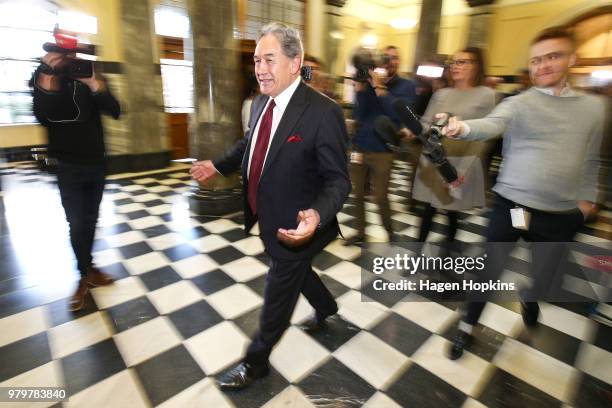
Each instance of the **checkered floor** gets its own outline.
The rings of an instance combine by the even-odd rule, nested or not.
[[[489,407],[612,406],[612,328],[589,318],[585,304],[543,305],[540,328],[526,331],[515,305],[488,304],[478,329],[476,345],[462,359],[452,362],[443,354],[458,316],[457,303],[403,302],[394,294],[381,294],[371,301],[362,302],[360,268],[355,262],[361,249],[333,242],[313,263],[340,305],[339,316],[333,318],[327,330],[311,336],[292,326],[271,355],[272,374],[243,392],[223,393],[216,388],[213,378],[239,360],[258,322],[268,261],[259,238],[243,236],[241,213],[222,218],[193,215],[182,195],[192,184],[184,168],[143,175],[123,175],[107,181],[95,247],[95,264],[119,279],[113,286],[94,289],[85,309],[73,315],[65,307],[78,276],[68,241],[67,229],[53,178],[38,171],[27,162],[3,170],[0,201],[0,386],[65,386],[71,399],[63,406],[102,407],[314,407]],[[404,185],[410,170],[404,163],[395,162],[390,196],[395,230],[408,237],[416,237],[420,219],[417,212],[407,212],[409,189]],[[471,242],[480,241],[487,222],[480,210],[462,214],[458,239]],[[603,211],[601,222],[586,226],[576,239],[609,245],[611,213]],[[370,240],[386,240],[375,206],[366,204]],[[339,215],[345,237],[355,233],[353,198]],[[310,314],[310,306],[301,298],[292,320],[295,324]],[[444,232],[444,217],[437,216],[430,239],[439,240]]]

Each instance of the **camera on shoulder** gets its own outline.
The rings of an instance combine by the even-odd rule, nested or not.
[[[93,61],[76,57],[76,54],[80,54],[95,55],[95,46],[90,44],[85,44],[79,43],[76,36],[63,32],[56,27],[54,33],[55,43],[48,42],[43,45],[43,50],[64,55],[64,57],[60,63],[52,67],[44,63],[41,64],[40,72],[70,78],[90,78],[93,74]]]
[[[390,61],[388,56],[382,52],[364,47],[357,48],[352,57],[352,64],[355,68],[355,73],[352,78],[354,81],[363,83],[368,81],[370,77],[369,71],[371,70],[379,72],[381,75],[386,76],[383,71]]]

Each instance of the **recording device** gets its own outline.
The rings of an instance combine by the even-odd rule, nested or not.
[[[405,103],[398,99],[393,101],[392,106],[397,116],[404,125],[415,135],[423,145],[423,153],[436,167],[447,183],[452,183],[458,179],[457,171],[446,158],[446,154],[441,142],[442,136],[442,128],[447,124],[450,114],[443,118],[438,119],[431,127],[429,131],[424,133],[422,126],[416,116]]]
[[[41,65],[41,70],[43,73],[71,78],[88,78],[92,76],[94,72],[92,61],[77,58],[72,54],[80,53],[82,54],[95,55],[95,46],[92,45],[80,44],[75,36],[63,33],[56,28],[54,32],[55,43],[48,42],[43,45],[43,49],[47,52],[51,52],[63,54],[67,56],[63,61],[54,67],[51,67],[43,63]]]
[[[300,72],[302,79],[306,82],[310,82],[312,79],[312,67],[308,66],[302,66],[301,68],[301,72]]]
[[[384,54],[381,54],[368,48],[360,47],[354,52],[352,59],[352,65],[355,67],[356,71],[352,78],[354,81],[363,83],[368,81],[370,78],[369,70],[374,70],[389,64],[390,60],[388,56]]]

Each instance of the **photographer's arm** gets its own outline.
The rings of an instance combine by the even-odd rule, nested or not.
[[[105,78],[93,72],[92,76],[88,78],[77,78],[78,81],[88,86],[89,87],[95,102],[100,112],[109,115],[115,119],[119,118],[121,111],[119,103],[110,91]]]
[[[355,88],[356,92],[355,97],[355,101],[353,113],[353,117],[358,121],[364,121],[370,116],[377,116],[381,114],[376,95],[372,87],[367,83],[355,83]]]
[[[99,107],[100,111],[109,115],[115,119],[118,119],[121,113],[120,104],[114,96],[106,86],[104,83],[102,90],[97,91],[92,93],[98,107]]]
[[[408,80],[401,80],[398,84],[393,87],[391,92],[386,88],[377,89],[377,94],[385,116],[395,118],[396,116],[393,109],[392,104],[394,100],[399,99],[407,106],[413,110],[416,99],[416,89],[414,83]]]
[[[50,126],[51,122],[48,120],[49,116],[58,110],[61,104],[57,103],[59,93],[58,92],[60,88],[58,78],[54,76],[44,74],[37,70],[33,75],[32,85],[33,107],[33,113],[39,123],[43,126]]]
[[[447,136],[453,138],[459,138],[467,140],[473,140],[484,141],[502,136],[514,115],[514,109],[513,102],[514,98],[501,103],[488,115],[484,118],[465,121],[465,122],[457,120],[455,117],[451,118],[448,125],[444,128],[443,133]]]

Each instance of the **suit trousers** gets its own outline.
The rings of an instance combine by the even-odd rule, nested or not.
[[[390,232],[392,231],[390,203],[388,197],[388,191],[392,165],[393,161],[393,153],[385,152],[363,152],[363,164],[350,163],[350,174],[353,185],[353,192],[356,194],[357,224],[358,235],[365,236],[365,205],[364,200],[366,184],[369,176],[372,183],[376,202],[379,208],[384,228]]]
[[[312,268],[312,259],[296,260],[283,260],[273,259],[266,278],[266,284],[264,294],[264,303],[260,319],[260,327],[253,337],[250,345],[247,350],[245,361],[254,367],[260,368],[267,366],[269,357],[273,347],[280,339],[285,331],[289,327],[291,318],[301,292],[316,311],[317,317],[321,319],[336,313],[338,309],[337,305],[332,295]]]
[[[560,265],[567,259],[567,246],[562,243],[572,241],[575,234],[585,221],[582,212],[577,208],[567,212],[554,213],[528,209],[531,215],[530,225],[527,231],[514,228],[512,224],[510,209],[517,207],[515,203],[496,194],[489,217],[489,224],[486,235],[487,243],[486,247],[487,259],[480,281],[497,280],[502,274],[513,245],[494,245],[505,241],[509,243],[515,242],[520,238],[532,243],[531,248],[532,257],[531,272],[533,279],[533,285],[522,297],[529,301],[533,301],[551,293],[559,287],[559,280],[562,276],[558,273]],[[486,303],[481,301],[468,303],[464,322],[473,325],[477,323]]]

